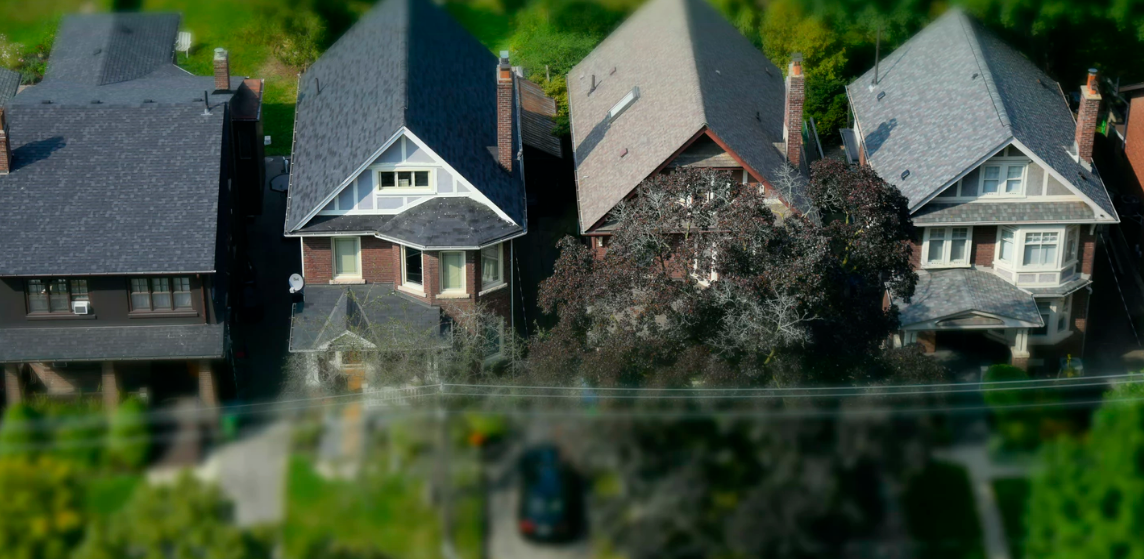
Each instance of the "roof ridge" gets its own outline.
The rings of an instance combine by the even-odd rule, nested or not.
[[[965,35],[971,51],[982,78],[983,84],[993,104],[999,120],[1004,128],[1012,128],[1011,121],[997,88],[990,68],[985,62],[985,57],[973,21],[967,13],[956,8],[953,12]]]

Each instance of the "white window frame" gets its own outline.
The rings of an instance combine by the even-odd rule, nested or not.
[[[423,287],[425,276],[425,253],[419,249],[412,250],[418,250],[421,256],[421,266],[422,279],[421,283],[413,282],[409,281],[407,275],[407,250],[411,248],[401,245],[401,286],[408,287],[423,293]]]
[[[440,251],[438,257],[439,294],[466,294],[467,279],[466,276],[466,255],[465,251]],[[444,280],[445,276],[445,267],[444,262],[446,255],[460,255],[461,259],[460,274],[460,288],[446,288]]]
[[[977,198],[1021,198],[1025,197],[1028,174],[1029,160],[1025,158],[995,158],[980,166],[978,181]],[[1006,187],[1009,180],[1008,176],[1009,168],[1021,166],[1020,186],[1017,192],[1006,192]],[[998,168],[997,191],[990,193],[985,192],[986,169],[992,167]]]
[[[483,361],[486,365],[496,362],[504,357],[505,337],[505,331],[506,325],[504,319],[500,317],[493,317],[494,324],[486,326],[495,330],[497,335],[497,346],[495,352],[485,355]]]
[[[1033,228],[1027,229],[1021,228],[1021,249],[1017,256],[1018,260],[1017,271],[1039,272],[1054,271],[1060,271],[1062,267],[1062,259],[1064,256],[1065,232],[1064,228]],[[1046,234],[1056,234],[1056,251],[1054,261],[1046,264],[1040,264],[1032,265],[1024,263],[1024,253],[1026,246],[1030,244],[1029,239],[1030,235],[1042,235]],[[1049,243],[1039,242],[1036,245],[1046,245]]]
[[[495,245],[481,248],[481,269],[480,273],[482,293],[506,284],[505,278],[504,243],[499,243]],[[486,260],[485,255],[485,251],[494,247],[497,252],[497,278],[489,283],[485,283],[485,279],[484,269]]]
[[[948,226],[946,227],[930,227],[924,228],[924,233],[921,257],[922,268],[959,268],[970,267],[972,258],[973,244],[973,226]],[[963,261],[951,261],[953,234],[953,229],[966,229],[966,246],[965,257]],[[937,230],[942,230],[944,245],[942,249],[942,258],[937,261],[929,261],[931,235]]]
[[[363,278],[361,246],[361,238],[356,236],[337,236],[331,238],[332,269],[331,267],[332,277],[335,280],[355,280]],[[338,274],[338,255],[337,244],[339,240],[346,240],[348,239],[353,240],[355,249],[356,263],[356,273],[350,274]]]
[[[1002,268],[1009,269],[1017,268],[1017,255],[1020,251],[1020,229],[1010,226],[999,226],[997,232],[995,262],[995,266],[1000,263]],[[1004,231],[1008,231],[1012,233],[1011,246],[1012,244],[1012,251],[1009,259],[1002,259],[1002,248],[1004,241]]]
[[[436,194],[436,180],[434,168],[423,164],[414,165],[398,164],[370,167],[374,181],[374,196],[381,197],[395,195],[426,194]],[[382,187],[381,174],[386,173],[397,173],[400,172],[428,172],[428,186],[424,187],[411,186],[407,187],[396,186],[397,181],[395,176],[395,186],[389,187]]]
[[[1071,313],[1071,304],[1072,294],[1056,299],[1041,300],[1037,303],[1048,303],[1049,309],[1049,317],[1045,324],[1045,334],[1032,334],[1034,329],[1030,329],[1029,339],[1031,343],[1042,345],[1049,345],[1061,342],[1072,334]],[[1061,330],[1060,322],[1063,317],[1065,321],[1065,327]]]

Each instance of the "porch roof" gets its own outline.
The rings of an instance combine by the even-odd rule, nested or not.
[[[932,271],[922,270],[918,272],[919,281],[914,295],[909,303],[898,300],[894,301],[900,311],[900,323],[903,328],[944,318],[950,318],[973,313],[981,313],[1037,327],[1043,324],[1033,295],[1010,284],[990,273],[973,269],[947,269]]]

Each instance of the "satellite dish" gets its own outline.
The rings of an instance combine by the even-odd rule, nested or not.
[[[299,274],[295,273],[290,276],[288,280],[290,287],[290,292],[291,294],[300,292],[303,288],[305,284],[304,278]]]

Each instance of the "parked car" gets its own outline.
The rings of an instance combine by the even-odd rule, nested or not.
[[[577,479],[573,471],[564,464],[556,447],[548,444],[527,450],[520,460],[521,478],[520,499],[518,513],[519,529],[524,537],[537,541],[558,542],[572,540],[579,534],[580,502]]]

